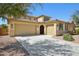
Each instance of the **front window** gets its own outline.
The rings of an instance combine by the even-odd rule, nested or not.
[[[63,24],[59,24],[59,30],[63,30]]]
[[[46,17],[45,16],[44,21],[48,21],[49,19],[50,18]]]

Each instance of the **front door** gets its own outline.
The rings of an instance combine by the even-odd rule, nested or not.
[[[40,34],[44,34],[44,26],[42,24],[40,27]]]

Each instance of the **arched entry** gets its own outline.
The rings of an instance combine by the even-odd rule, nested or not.
[[[44,34],[44,26],[42,24],[40,27],[40,34]]]

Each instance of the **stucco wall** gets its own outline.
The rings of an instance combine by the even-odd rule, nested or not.
[[[8,26],[8,32],[9,36],[14,36],[14,22],[11,21]],[[11,24],[13,24],[13,28],[11,28]]]
[[[44,22],[44,17],[41,17],[37,19],[39,23],[40,22]]]
[[[39,36],[40,32],[40,26],[43,25],[44,27],[44,35],[54,35],[52,36],[63,34],[63,31],[59,31],[58,32],[57,27],[58,29],[57,24],[59,24],[59,22],[35,22],[21,21],[14,20],[10,21],[8,29],[9,29],[9,34],[10,36],[23,35],[37,35],[38,34]],[[73,25],[70,25],[69,23],[68,30],[73,30]],[[13,24],[13,28],[11,28],[11,24]],[[42,19],[41,17],[41,21],[44,21]],[[40,21],[40,20],[39,19],[39,21]]]
[[[74,29],[74,24],[68,24],[68,31],[71,31],[71,33]]]

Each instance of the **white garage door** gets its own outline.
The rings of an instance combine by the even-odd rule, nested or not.
[[[34,35],[35,33],[35,26],[34,25],[22,24],[15,24],[15,35]]]

